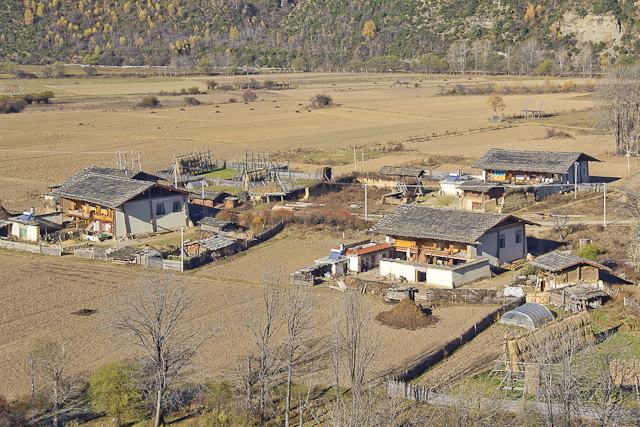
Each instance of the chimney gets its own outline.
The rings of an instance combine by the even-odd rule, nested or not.
[[[459,169],[457,169],[457,178],[460,179],[461,175],[461,170]]]
[[[340,251],[341,255],[344,255],[345,252],[345,248],[344,243],[340,243]]]
[[[34,207],[30,207],[30,216],[33,217],[35,216],[35,209]]]

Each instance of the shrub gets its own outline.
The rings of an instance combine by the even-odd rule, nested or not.
[[[184,97],[184,100],[187,105],[193,106],[197,106],[201,104],[201,102],[195,98],[191,97]]]
[[[159,105],[159,102],[156,96],[149,96],[147,97],[143,98],[141,103],[140,105],[145,108],[153,108]]]
[[[215,218],[224,220],[229,221],[237,222],[237,216],[234,212],[226,210],[222,210],[216,214]]]
[[[216,81],[214,80],[208,80],[206,81],[207,89],[210,90],[214,90],[217,86],[218,85]]]
[[[31,95],[33,99],[33,102],[39,103],[43,103],[48,104],[50,99],[55,97],[54,96],[54,92],[50,90],[45,90],[45,91]]]
[[[26,417],[26,409],[24,404],[14,403],[9,403],[4,396],[0,394],[0,426],[12,426],[16,427],[29,425]]]
[[[97,368],[90,381],[89,389],[89,393],[91,404],[97,411],[105,413],[114,420],[116,426],[121,425],[122,418],[125,418],[133,413],[136,409],[141,400],[140,392],[133,385],[129,374],[136,373],[133,367],[122,362],[111,362]]]
[[[191,87],[187,88],[186,92],[189,94],[195,95],[200,93],[199,88],[196,86]]]
[[[24,99],[17,97],[12,98],[14,99],[4,99],[0,100],[0,114],[18,113],[24,110],[27,104],[27,103]]]
[[[572,80],[568,80],[570,81],[566,81],[562,86],[561,89],[563,92],[567,92],[574,91],[576,87],[576,85]]]
[[[251,90],[246,90],[243,94],[243,100],[244,102],[248,102],[255,101],[257,98],[257,96],[255,92]]]
[[[328,106],[333,104],[333,100],[332,97],[326,94],[318,94],[310,100],[312,105],[321,107]]]
[[[269,90],[274,88],[276,84],[275,81],[268,79],[264,81],[264,87]]]
[[[84,69],[83,69],[87,76],[93,76],[97,75],[97,68],[95,67],[90,66],[88,67],[84,67]]]
[[[597,256],[603,253],[603,252],[600,248],[593,244],[586,244],[574,254],[580,257],[585,258],[597,262]]]
[[[573,136],[569,133],[565,131],[554,128],[545,128],[546,132],[545,133],[545,138],[549,139],[552,138],[573,138]]]
[[[237,100],[234,98],[230,98],[229,101],[231,103],[237,103]]]

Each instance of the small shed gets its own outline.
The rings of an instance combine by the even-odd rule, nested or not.
[[[597,308],[602,307],[602,300],[608,295],[589,284],[582,283],[568,286],[559,289],[554,289],[549,292],[550,296],[549,300],[550,304],[562,309],[573,312],[586,308]]]
[[[216,235],[195,242],[190,244],[186,247],[186,252],[190,257],[199,255],[203,253],[207,253],[207,256],[212,255],[218,256],[237,252],[237,245],[236,241],[217,235]]]
[[[5,222],[12,224],[11,231],[11,235],[18,239],[37,242],[40,236],[58,231],[62,228],[60,225],[46,219],[36,216],[29,212],[24,212],[21,216],[10,218]]]
[[[210,231],[218,233],[222,231],[232,231],[238,228],[238,224],[234,222],[217,218],[211,217],[205,217],[197,222],[197,225],[199,225],[201,230],[206,231]]]
[[[538,285],[541,291],[560,288],[571,284],[586,283],[596,286],[601,279],[600,275],[602,271],[610,271],[609,268],[594,261],[571,254],[558,251],[554,251],[532,260],[529,264],[539,269],[538,280]]]
[[[554,316],[548,308],[540,304],[530,302],[523,305],[504,314],[499,322],[503,324],[522,327],[530,330],[534,330],[545,324],[554,320]]]

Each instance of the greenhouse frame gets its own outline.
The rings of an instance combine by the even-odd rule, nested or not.
[[[523,305],[504,314],[501,318],[500,323],[503,324],[522,327],[530,330],[534,330],[545,324],[554,320],[555,319],[551,311],[546,307],[540,304],[530,302]]]

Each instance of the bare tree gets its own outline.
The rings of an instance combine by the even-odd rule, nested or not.
[[[607,73],[603,81],[598,85],[596,94],[597,112],[595,128],[602,130],[614,136],[615,143],[614,148],[615,152],[621,154],[626,150],[627,154],[632,152],[636,154],[640,151],[638,145],[638,140],[640,136],[640,66],[630,67],[613,67]]]
[[[305,348],[305,343],[310,337],[314,331],[314,304],[309,290],[299,285],[286,288],[282,295],[284,314],[283,314],[286,333],[283,352],[284,360],[286,367],[286,396],[285,419],[285,427],[289,427],[289,423],[291,404],[291,386],[292,380],[296,366],[296,359]]]
[[[593,68],[592,51],[591,44],[584,43],[578,46],[580,52],[575,56],[576,66],[581,68],[582,70],[583,77],[589,76],[590,77],[592,76]]]
[[[566,214],[564,210],[560,209],[553,210],[553,225],[554,231],[558,231],[561,241],[563,241],[566,235],[565,231],[567,230],[567,226],[569,218]]]
[[[518,56],[520,57],[525,68],[525,72],[529,75],[531,75],[536,65],[541,53],[541,46],[539,41],[534,36],[520,45],[518,52]]]
[[[479,383],[472,380],[467,380],[451,387],[453,388],[448,393],[452,400],[439,414],[439,419],[436,425],[459,426],[494,426],[502,424],[504,413],[498,402],[490,398],[493,392],[487,384]]]
[[[554,59],[555,66],[560,76],[563,74],[566,66],[567,52],[566,48],[563,46],[561,46],[556,49]]]
[[[597,347],[591,347],[587,357],[587,371],[589,386],[589,394],[587,398],[590,403],[590,412],[597,425],[603,427],[620,425],[622,410],[632,394],[625,392],[624,387],[630,387],[636,384],[637,379],[635,375],[640,364],[637,363],[627,342],[618,335],[614,334],[605,337],[604,341]]]
[[[268,397],[280,363],[277,357],[277,349],[276,334],[282,323],[282,311],[281,302],[283,274],[274,267],[270,267],[262,273],[262,290],[259,297],[248,302],[246,315],[244,321],[246,326],[251,332],[253,336],[254,351],[256,356],[251,355],[247,357],[247,373],[236,372],[244,383],[249,403],[252,399],[252,388],[255,383],[259,386],[259,415],[263,421],[268,403]],[[255,369],[252,365],[253,361],[257,362]]]
[[[332,314],[332,326],[329,339],[331,352],[330,359],[334,372],[336,395],[339,395],[339,379],[343,374],[348,378],[354,394],[360,392],[366,384],[381,350],[381,346],[377,326],[369,311],[363,304],[359,293],[347,292],[339,295],[338,308]]]
[[[550,426],[572,426],[584,416],[584,392],[588,385],[586,372],[588,348],[592,344],[581,339],[575,331],[564,332],[557,329],[550,329],[527,335],[526,344],[528,351],[526,359],[537,373],[538,381],[536,392],[539,398],[544,404],[545,409],[541,416],[541,421]]]
[[[46,383],[47,394],[53,406],[53,427],[59,427],[59,416],[61,407],[78,391],[76,378],[71,374],[71,369],[73,357],[70,351],[71,346],[70,342],[59,337],[57,340],[48,340],[39,342],[32,354],[34,361],[34,372],[40,379]]]
[[[121,339],[133,344],[139,351],[143,376],[140,380],[140,386],[148,397],[153,401],[154,411],[154,427],[164,425],[164,411],[173,396],[174,387],[185,380],[194,366],[194,359],[202,345],[214,336],[215,330],[204,325],[198,326],[189,323],[189,317],[197,307],[197,292],[189,289],[185,280],[178,278],[174,275],[165,274],[157,276],[143,275],[138,283],[127,288],[120,297],[110,299],[107,314],[107,329]]]

